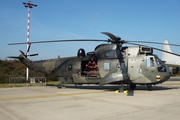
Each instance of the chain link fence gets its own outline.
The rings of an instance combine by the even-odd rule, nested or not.
[[[27,77],[9,77],[9,86],[15,85],[19,85],[23,86],[27,85],[28,86],[46,86],[46,78],[44,77],[29,77],[27,81],[26,78]]]

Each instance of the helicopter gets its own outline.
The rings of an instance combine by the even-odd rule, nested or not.
[[[119,85],[119,91],[122,92],[125,88],[124,84],[129,85],[131,89],[135,89],[137,85],[146,85],[149,91],[152,87],[152,85],[160,84],[166,81],[170,78],[171,74],[175,74],[179,72],[179,69],[174,68],[170,69],[157,55],[153,54],[153,49],[157,50],[178,56],[180,55],[170,52],[156,48],[143,45],[137,43],[137,42],[159,44],[164,44],[157,42],[133,41],[122,40],[120,37],[116,36],[111,33],[107,32],[100,32],[109,37],[108,40],[86,39],[66,40],[62,40],[40,41],[34,42],[12,43],[7,45],[29,44],[29,46],[26,53],[20,50],[20,55],[16,57],[10,56],[7,58],[14,58],[18,59],[27,67],[31,70],[42,72],[48,74],[52,74],[59,78],[60,84],[56,87],[60,88],[66,84],[73,84],[77,85],[88,84],[96,84],[100,85],[111,84]],[[30,56],[35,56],[39,54],[28,54],[31,44],[53,42],[75,42],[77,41],[91,41],[108,42],[105,44],[100,44],[95,47],[94,51],[86,53],[84,49],[80,48],[77,52],[77,56],[44,60],[33,61],[27,58]],[[131,44],[136,46],[121,46],[124,44]],[[178,46],[175,44],[168,44],[173,45]]]

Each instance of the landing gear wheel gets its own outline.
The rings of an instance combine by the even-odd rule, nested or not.
[[[136,87],[136,84],[130,84],[130,88],[133,89],[137,88]]]
[[[59,90],[62,86],[61,85],[57,85],[57,87]]]
[[[152,85],[151,84],[146,84],[146,85],[149,91],[150,89],[151,91]]]
[[[119,88],[119,92],[124,92],[124,87],[122,83]]]

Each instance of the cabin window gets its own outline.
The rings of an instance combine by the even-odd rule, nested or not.
[[[105,71],[109,71],[109,67],[110,69],[109,64],[110,63],[104,63],[104,69]]]
[[[70,65],[72,64],[68,65],[68,70],[71,71],[72,69],[72,65]]]
[[[117,58],[117,55],[116,50],[110,50],[106,51],[104,55],[106,59],[107,58]]]

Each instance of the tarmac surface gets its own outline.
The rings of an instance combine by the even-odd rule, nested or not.
[[[117,93],[118,86],[113,86],[109,85],[105,86],[90,85],[76,86],[71,86],[60,89],[58,89],[55,87],[32,87],[10,88],[0,88],[0,120],[118,120],[116,119],[125,120],[133,119],[136,120],[165,120],[169,119],[174,120],[178,120],[180,117],[180,81],[168,81],[164,83],[159,85],[153,86],[151,91],[148,91],[145,86],[137,86],[136,90],[130,90],[123,93]]]

